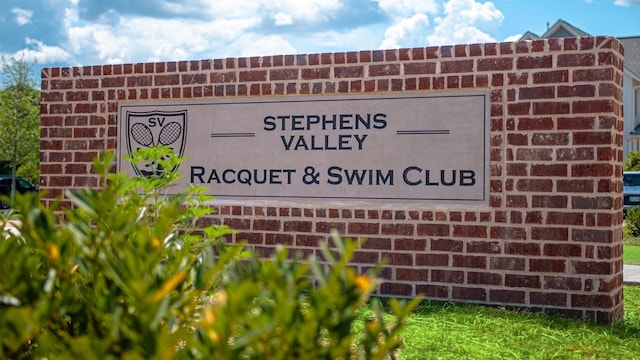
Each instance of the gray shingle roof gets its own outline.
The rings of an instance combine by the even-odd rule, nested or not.
[[[640,78],[640,36],[630,37],[617,38],[623,44],[624,48],[624,67],[628,70],[632,72],[636,77]]]
[[[587,36],[591,35],[578,28],[572,25],[561,19],[560,19],[555,23],[540,37],[545,38],[573,37]]]

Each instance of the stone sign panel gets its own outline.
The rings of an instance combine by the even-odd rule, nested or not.
[[[150,175],[143,165],[137,168],[123,160],[121,156],[142,147],[165,144],[187,159],[179,168],[183,176],[175,191],[180,190],[189,183],[206,186],[217,198],[294,200],[319,199],[347,201],[425,202],[486,204],[488,200],[488,143],[489,93],[481,90],[437,93],[407,93],[338,96],[234,98],[119,103],[118,169],[136,175]]]

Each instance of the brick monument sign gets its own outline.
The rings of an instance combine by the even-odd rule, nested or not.
[[[404,49],[57,68],[42,69],[40,188],[47,191],[43,200],[47,205],[68,189],[98,186],[98,177],[92,170],[92,159],[105,149],[118,153],[116,168],[133,176],[149,174],[143,163],[136,168],[121,157],[142,147],[164,144],[188,159],[178,167],[183,176],[176,186],[176,192],[190,184],[207,186],[217,213],[204,219],[203,224],[227,224],[238,231],[226,241],[243,243],[267,257],[281,244],[295,252],[314,254],[334,229],[348,237],[368,239],[351,264],[363,271],[383,261],[382,281],[376,296],[410,297],[421,294],[430,299],[498,305],[559,313],[607,324],[622,317],[622,45],[612,37],[586,37]]]

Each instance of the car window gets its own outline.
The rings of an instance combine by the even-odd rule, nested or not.
[[[623,177],[624,186],[640,186],[640,174],[624,174]]]
[[[17,187],[21,188],[22,189],[29,189],[31,188],[31,184],[25,180],[21,179],[16,179],[17,183]]]

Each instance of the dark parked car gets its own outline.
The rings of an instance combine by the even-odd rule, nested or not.
[[[39,187],[20,177],[16,177],[15,191],[18,193],[36,192],[39,191]],[[11,193],[11,185],[12,179],[11,175],[0,175],[0,195],[3,195],[9,197]],[[0,201],[0,209],[5,209],[9,208],[9,205],[5,203]]]
[[[640,171],[629,171],[623,173],[623,184],[624,206],[625,211],[640,205]]]

